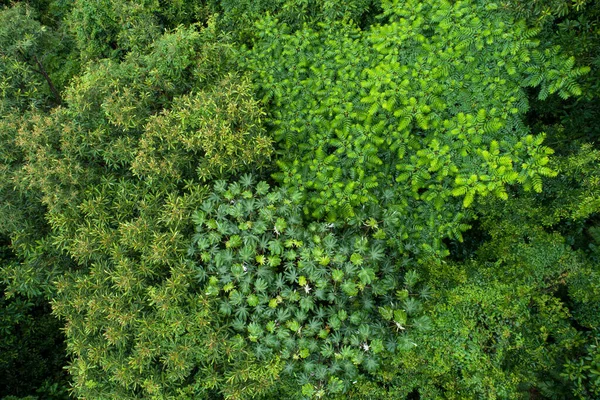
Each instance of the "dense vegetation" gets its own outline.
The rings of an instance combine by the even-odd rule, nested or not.
[[[39,399],[600,399],[600,3],[592,0],[345,0],[209,0],[203,1],[35,0],[0,2],[0,399]]]

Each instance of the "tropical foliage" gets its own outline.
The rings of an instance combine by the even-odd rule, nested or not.
[[[594,399],[600,397],[600,155],[598,126],[600,94],[600,3],[587,0],[484,1],[480,0],[208,1],[35,0],[0,3],[0,397],[11,399],[422,399]]]

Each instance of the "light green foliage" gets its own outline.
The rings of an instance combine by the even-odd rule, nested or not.
[[[198,277],[207,296],[215,298],[221,315],[230,321],[231,335],[245,341],[245,348],[251,349],[260,362],[280,357],[285,364],[284,372],[287,377],[292,377],[304,394],[322,397],[318,393],[333,394],[348,390],[353,380],[376,373],[391,355],[411,345],[410,335],[417,329],[426,329],[429,320],[421,315],[420,293],[427,295],[415,271],[405,273],[402,262],[396,250],[386,250],[385,240],[373,238],[373,230],[366,226],[344,229],[325,223],[304,224],[302,216],[302,195],[290,189],[270,189],[268,184],[260,181],[255,187],[252,176],[246,175],[237,183],[216,182],[214,190],[193,216],[196,231],[190,253],[198,256]]]
[[[177,237],[172,240],[167,233],[156,231],[144,232],[150,236],[148,245],[141,249],[142,257],[136,258],[125,255],[139,236],[121,239],[113,254],[107,254],[104,259],[93,264],[87,274],[73,274],[58,282],[58,293],[54,306],[55,312],[67,319],[68,350],[76,357],[69,368],[77,395],[88,398],[155,398],[174,397],[184,399],[209,398],[225,385],[230,393],[261,392],[261,387],[269,387],[280,369],[276,359],[257,368],[257,360],[252,357],[239,341],[226,341],[214,307],[208,296],[200,292],[194,278],[195,271],[191,263],[182,258],[181,251],[184,241]],[[137,228],[134,222],[122,225],[124,231]],[[146,217],[144,222],[152,224],[157,222]]]
[[[85,200],[80,193],[106,179],[117,179],[135,174],[145,177],[162,172],[163,179],[154,186],[151,178],[146,183],[157,188],[172,188],[198,176],[195,168],[202,166],[202,174],[209,175],[227,171],[223,163],[230,161],[234,169],[255,161],[262,164],[269,153],[269,142],[264,136],[260,122],[261,112],[253,100],[247,82],[231,73],[231,47],[219,40],[211,29],[200,31],[194,26],[165,35],[151,45],[147,53],[131,53],[123,63],[105,59],[90,67],[76,80],[65,96],[69,107],[56,110],[48,117],[34,116],[21,129],[16,141],[28,160],[23,180],[41,191],[52,216],[54,209],[65,216],[65,207],[73,210]],[[219,156],[223,158],[218,165],[207,167],[208,160],[216,160]],[[218,129],[221,143],[215,144],[213,129]],[[175,51],[170,58],[165,57],[166,49]],[[168,130],[168,136],[160,137]]]
[[[35,218],[24,216],[29,212],[34,214],[39,211],[35,205],[34,196],[29,197],[25,193],[15,190],[16,183],[14,180],[14,173],[18,170],[22,155],[15,143],[15,139],[18,131],[18,126],[22,119],[17,115],[8,115],[0,119],[0,172],[3,178],[0,182],[0,197],[2,200],[0,207],[0,234],[4,235],[8,235],[14,232],[25,229],[25,225],[32,222]],[[38,222],[43,219],[43,212],[37,214]]]
[[[146,127],[147,132],[140,140],[140,149],[132,165],[132,170],[136,175],[149,180],[158,177],[171,176],[176,179],[190,178],[196,174],[204,179],[225,174],[241,169],[250,164],[263,162],[262,158],[271,151],[271,140],[264,136],[257,135],[252,146],[247,145],[248,138],[260,133],[262,112],[255,101],[247,92],[250,84],[245,77],[242,81],[234,74],[225,77],[209,92],[187,95],[176,99],[170,110],[151,118]],[[203,155],[202,159],[198,160],[199,153]]]
[[[69,352],[74,356],[70,369],[77,395],[89,398],[116,398],[176,396],[193,398],[208,396],[231,376],[218,372],[224,363],[233,362],[229,392],[261,391],[254,386],[268,386],[280,367],[275,359],[262,370],[254,370],[254,358],[234,343],[223,343],[210,301],[198,293],[191,264],[185,259],[191,212],[206,193],[201,183],[204,179],[259,167],[267,161],[272,148],[261,124],[262,110],[252,98],[248,80],[234,73],[231,46],[210,28],[191,27],[163,35],[142,51],[131,51],[123,61],[103,60],[88,66],[64,95],[66,106],[54,110],[48,115],[34,115],[20,125],[14,139],[23,156],[23,165],[19,172],[19,184],[36,191],[47,209],[46,217],[52,229],[48,244],[74,261],[77,267],[65,263],[53,300],[54,312],[64,320]]]
[[[73,266],[72,260],[53,245],[52,239],[47,236],[50,230],[45,219],[46,210],[42,202],[42,194],[32,188],[24,177],[27,169],[23,148],[19,144],[19,136],[23,134],[22,127],[28,124],[28,119],[38,115],[33,112],[25,112],[22,116],[16,110],[0,119],[0,173],[3,177],[0,181],[0,236],[10,238],[10,249],[16,257],[3,264],[0,270],[0,280],[7,286],[5,290],[11,294],[17,293],[31,297],[48,296],[53,292],[52,281],[67,269]],[[20,137],[26,141],[31,138],[25,135]]]
[[[551,150],[542,145],[543,136],[530,136],[521,119],[528,108],[523,86],[541,86],[541,97],[557,91],[563,98],[580,92],[574,80],[587,69],[573,67],[572,61],[557,54],[555,50],[536,50],[535,32],[500,12],[494,4],[405,1],[384,3],[388,22],[364,33],[351,25],[322,26],[317,30],[307,28],[289,35],[286,26],[268,18],[259,25],[260,36],[251,53],[250,68],[254,70],[263,100],[273,108],[269,121],[281,149],[279,181],[286,185],[298,187],[307,193],[307,208],[314,217],[327,216],[330,220],[352,217],[362,205],[377,202],[386,188],[395,187],[394,203],[401,204],[405,216],[418,220],[426,216],[443,221],[451,220],[459,206],[454,197],[461,197],[466,208],[479,196],[490,194],[507,199],[506,184],[520,183],[527,189],[542,191],[542,176],[554,176],[554,172],[546,166]],[[437,237],[454,236],[449,229],[436,232]]]

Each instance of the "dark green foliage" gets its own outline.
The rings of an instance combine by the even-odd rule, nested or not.
[[[517,0],[506,0],[501,3],[503,8],[513,13],[520,18],[525,18],[531,23],[537,25],[550,25],[558,18],[562,18],[567,16],[575,11],[579,11],[583,9],[589,4],[594,2],[591,0],[532,0],[528,2],[524,2]]]
[[[263,33],[255,28],[255,23],[268,14],[287,24],[293,30],[302,28],[303,24],[330,23],[334,21],[351,20],[362,26],[368,25],[374,22],[374,16],[381,11],[380,0],[349,0],[345,1],[329,0],[306,1],[300,0],[211,0],[212,8],[221,15],[220,24],[224,30],[230,31],[242,42],[247,42]]]
[[[4,115],[14,109],[26,109],[33,100],[33,106],[43,106],[52,94],[44,81],[43,75],[34,71],[35,57],[41,57],[42,47],[42,41],[47,30],[33,18],[31,9],[25,6],[19,5],[9,9],[1,9],[0,14],[0,55],[1,93],[0,112]]]
[[[92,1],[75,1],[69,18],[70,26],[81,52],[82,59],[87,60],[110,57],[117,57],[129,51],[142,49],[160,35],[160,29],[151,9],[152,1],[137,2],[127,1],[94,0]]]
[[[58,400],[67,398],[68,382],[66,372],[63,368],[66,362],[64,343],[64,338],[60,331],[61,324],[55,317],[50,314],[50,306],[41,298],[29,299],[19,296],[8,299],[2,295],[0,302],[0,397],[11,395],[17,396],[36,395],[41,398]]]
[[[569,154],[577,151],[582,143],[598,143],[600,132],[597,122],[600,115],[600,4],[596,1],[580,0],[571,2],[560,0],[544,0],[536,2],[536,7],[525,6],[525,3],[521,3],[527,11],[542,8],[546,10],[543,18],[537,18],[525,13],[528,23],[541,25],[543,28],[539,37],[543,42],[559,45],[569,54],[575,57],[579,65],[590,66],[591,72],[580,78],[582,93],[580,98],[563,101],[552,99],[548,102],[540,103],[533,100],[529,120],[535,131],[544,131],[548,133],[548,145],[556,149],[559,154]]]
[[[74,0],[67,18],[69,29],[75,38],[83,60],[88,61],[96,60],[100,58],[120,58],[130,51],[138,51],[142,50],[156,39],[167,29],[173,29],[182,24],[188,25],[206,20],[206,11],[201,2],[172,1],[164,2],[157,0],[131,1],[127,0]]]
[[[0,112],[3,117],[14,109],[25,110],[32,107],[43,109],[61,102],[61,89],[66,85],[73,74],[77,72],[77,65],[70,50],[72,43],[69,37],[58,28],[54,29],[43,25],[38,21],[35,10],[24,4],[18,4],[10,8],[0,8]]]
[[[598,349],[598,337],[596,336],[586,347],[584,352],[575,359],[571,360],[565,367],[564,377],[572,381],[575,388],[574,393],[579,399],[588,399],[600,396],[600,353]]]
[[[516,355],[525,359],[506,359],[494,369],[504,374],[510,371],[512,382],[498,376],[491,381],[495,384],[506,382],[495,390],[510,388],[509,395],[494,392],[499,397],[519,398],[525,396],[525,390],[541,394],[547,398],[570,398],[591,389],[581,358],[595,341],[594,332],[598,325],[598,312],[600,280],[594,236],[598,206],[595,200],[597,196],[597,153],[588,146],[582,146],[582,154],[556,159],[560,176],[548,182],[547,190],[541,194],[518,193],[507,204],[491,201],[480,207],[481,228],[490,235],[464,266],[453,265],[440,271],[432,270],[430,279],[436,287],[452,287],[448,293],[461,293],[461,298],[468,298],[462,291],[474,284],[486,293],[484,297],[471,300],[471,306],[487,301],[500,284],[510,290],[511,306],[523,301],[520,316],[523,320],[517,325],[507,327],[500,323],[496,329],[504,329],[512,337],[519,336],[521,343]],[[480,348],[470,335],[466,345]],[[492,315],[492,309],[482,315]],[[537,332],[546,335],[535,338]],[[502,302],[494,300],[494,307]],[[466,381],[460,386],[470,387]],[[432,316],[433,321],[440,320]]]
[[[534,196],[521,193],[505,205],[492,202],[481,208],[483,226],[492,239],[478,250],[478,255],[485,260],[497,260],[514,264],[516,260],[525,258],[518,270],[520,275],[512,275],[516,280],[536,279],[536,284],[547,285],[549,280],[554,283],[554,291],[559,290],[558,282],[566,286],[569,307],[578,325],[590,328],[597,326],[600,300],[600,272],[598,268],[598,214],[600,210],[598,169],[600,154],[589,145],[582,145],[579,153],[566,157],[557,158],[555,164],[560,173],[558,177],[548,182],[547,189],[544,193]]]
[[[34,115],[43,113],[62,102],[61,91],[78,68],[71,50],[72,42],[58,23],[51,27],[43,25],[37,20],[38,14],[27,4],[19,3],[0,10],[0,175],[0,235],[9,237],[12,243],[12,249],[18,257],[5,264],[0,271],[0,277],[8,285],[7,290],[12,293],[19,293],[34,297],[52,292],[50,281],[70,263],[53,247],[45,236],[49,231],[45,219],[45,212],[40,193],[32,189],[23,178],[24,166],[24,153],[18,142],[19,131]]]
[[[589,338],[588,327],[598,326],[589,319],[596,315],[588,309],[598,305],[597,291],[600,286],[597,263],[592,262],[586,253],[573,249],[558,232],[549,233],[551,213],[536,214],[535,195],[528,194],[504,204],[492,200],[487,208],[482,206],[481,228],[490,235],[470,258],[462,264],[450,263],[428,269],[428,281],[435,287],[430,317],[433,322],[433,330],[414,339],[424,344],[407,357],[398,358],[398,368],[406,372],[406,378],[425,398],[528,398],[533,394],[552,399],[571,398],[577,391],[575,366]],[[573,365],[569,370],[564,364]]]
[[[23,397],[27,395],[35,395],[33,399],[41,398],[56,400],[68,398],[67,392],[68,386],[68,377],[63,368],[67,360],[65,350],[64,337],[60,330],[61,324],[51,313],[50,307],[47,301],[41,296],[26,297],[21,295],[8,296],[5,292],[5,286],[0,284],[0,354],[0,398],[6,399],[12,396]],[[14,261],[14,257],[3,237],[0,249],[0,262],[3,268],[9,263]]]
[[[525,285],[505,284],[487,282],[483,285],[465,284],[449,292],[432,311],[433,328],[429,334],[415,338],[421,345],[410,354],[398,359],[397,368],[403,371],[425,398],[512,398],[527,398],[527,390],[542,392],[545,396],[560,397],[568,394],[564,382],[552,367],[560,366],[564,356],[564,348],[572,348],[578,338],[573,328],[569,326],[568,312],[558,299]]]
[[[193,215],[197,230],[189,254],[198,254],[198,278],[208,296],[216,298],[220,314],[229,320],[234,338],[244,339],[259,361],[281,358],[285,362],[283,375],[294,376],[298,388],[306,395],[321,397],[348,390],[352,380],[376,372],[393,353],[412,346],[411,336],[415,329],[426,329],[429,320],[421,315],[422,305],[419,299],[428,292],[418,284],[419,278],[414,271],[405,273],[403,262],[396,250],[388,250],[380,232],[367,225],[338,230],[334,224],[320,223],[304,224],[302,216],[302,194],[288,189],[271,190],[264,181],[254,185],[253,176],[245,175],[240,181],[228,185],[223,181],[216,182],[214,190]]]

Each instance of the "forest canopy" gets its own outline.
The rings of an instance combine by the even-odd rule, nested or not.
[[[36,0],[0,2],[0,399],[23,399],[597,399],[600,394],[600,3],[590,0],[345,0],[205,0],[201,1]]]

